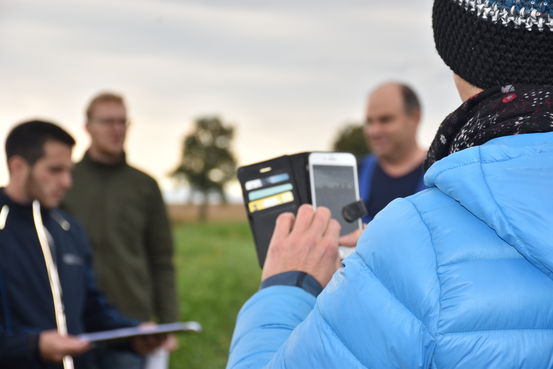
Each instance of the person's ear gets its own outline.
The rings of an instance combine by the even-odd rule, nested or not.
[[[414,109],[413,111],[409,113],[409,117],[413,125],[417,128],[420,123],[421,117],[422,116],[421,111],[420,109]]]
[[[453,74],[454,81],[459,95],[463,102],[467,100],[473,96],[483,91],[484,90],[473,85],[455,73]]]
[[[17,176],[26,175],[30,169],[30,166],[28,162],[22,157],[18,155],[13,155],[8,161],[8,169],[11,176]]]

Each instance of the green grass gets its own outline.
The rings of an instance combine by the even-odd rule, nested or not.
[[[174,230],[176,245],[175,265],[177,270],[181,320],[195,320],[202,324],[204,331],[196,335],[180,335],[180,348],[171,355],[171,369],[206,369],[225,368],[230,341],[238,311],[242,305],[258,288],[261,270],[258,265],[251,234],[246,222],[226,223],[187,224],[175,225]]]

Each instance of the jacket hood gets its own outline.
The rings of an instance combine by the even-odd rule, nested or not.
[[[425,184],[430,187],[434,186],[458,202],[469,211],[484,222],[509,244],[540,270],[553,279],[553,133],[535,133],[496,138],[483,145],[463,150],[450,155],[432,165],[425,175]]]

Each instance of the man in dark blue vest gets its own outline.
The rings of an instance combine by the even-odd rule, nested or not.
[[[423,182],[423,163],[427,153],[418,145],[416,136],[421,117],[421,108],[419,100],[415,93],[409,86],[400,83],[390,82],[381,85],[371,92],[367,105],[364,129],[364,136],[373,154],[364,157],[360,162],[359,169],[360,194],[368,210],[368,214],[363,220],[367,224],[376,214],[395,198],[408,196],[425,188]]]

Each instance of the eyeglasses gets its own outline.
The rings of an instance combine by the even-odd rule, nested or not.
[[[105,117],[107,118],[100,117],[96,117],[98,118],[93,118],[93,121],[97,122],[105,126],[108,126],[113,127],[117,126],[121,127],[122,126],[127,127],[130,123],[130,121],[126,119],[115,118]]]

